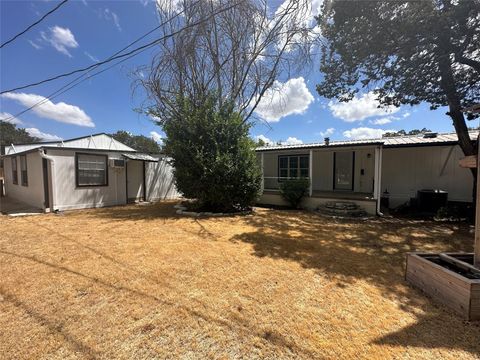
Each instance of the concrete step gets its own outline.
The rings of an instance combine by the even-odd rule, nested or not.
[[[318,207],[318,211],[322,214],[331,216],[348,217],[364,217],[368,214],[358,205],[352,202],[342,201],[332,201]]]

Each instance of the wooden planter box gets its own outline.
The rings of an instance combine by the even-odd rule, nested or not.
[[[416,253],[409,253],[407,256],[406,273],[405,278],[411,284],[424,292],[435,300],[450,308],[459,314],[465,319],[471,321],[476,320],[480,320],[480,279],[471,279],[453,271],[432,261],[440,258],[440,254]],[[468,255],[470,254],[447,254],[459,257]]]

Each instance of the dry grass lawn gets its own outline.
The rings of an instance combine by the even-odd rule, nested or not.
[[[337,221],[306,212],[257,209],[256,215],[228,218],[194,219],[176,216],[170,202],[148,206],[129,206],[18,218],[0,216],[0,357],[8,359],[71,359],[78,358],[139,359],[166,358],[197,359],[265,358],[274,359],[297,358],[440,359],[478,358],[480,354],[480,325],[463,321],[444,307],[436,305],[403,281],[405,252],[416,250],[470,251],[473,239],[468,226],[397,220]]]

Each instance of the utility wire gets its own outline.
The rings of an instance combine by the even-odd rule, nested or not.
[[[0,45],[0,49],[12,42],[20,36],[27,32],[32,28],[41,22],[48,16],[57,10],[69,0],[63,0],[62,2],[42,16],[41,18],[29,26],[24,30],[13,37],[9,40],[5,42]]]
[[[236,6],[236,4],[220,10],[197,22],[184,27],[179,30],[164,36],[149,43],[135,49],[125,54],[117,55],[141,40],[159,28],[170,22],[183,13],[185,9],[177,13],[169,19],[140,37],[136,40],[115,53],[106,60],[95,63],[88,67],[70,72],[69,75],[83,71],[87,71],[88,72],[79,76],[37,103],[22,111],[2,121],[6,121],[15,118],[40,105],[64,93],[77,86],[83,82],[108,70],[149,49],[149,48],[166,39],[172,37],[188,28],[196,26],[208,19],[224,11],[226,11]],[[119,58],[125,58],[116,63],[81,80],[80,79],[85,76],[96,67],[111,61],[118,59]],[[65,73],[54,78],[69,76]],[[0,94],[17,90],[16,89],[0,92]],[[191,5],[192,7],[203,0],[197,0],[197,2]],[[54,77],[50,79],[46,81],[53,81]],[[30,85],[26,87],[35,86],[36,85]]]
[[[112,56],[105,60],[96,63],[89,66],[58,75],[36,82],[6,90],[0,92],[0,96],[2,94],[40,85],[49,82],[78,73],[87,71],[117,59],[126,57],[151,47],[158,43],[174,36],[189,28],[197,26],[204,22],[206,20],[224,11],[226,11],[238,5],[238,2],[234,2],[234,4],[223,9],[217,11],[204,18],[199,21],[190,24],[180,29],[134,49],[126,53]],[[171,21],[185,11],[184,9],[173,17],[163,23],[164,24]],[[201,0],[197,0],[198,4]],[[127,48],[131,46],[131,44],[127,46]],[[157,28],[161,26],[160,24]]]

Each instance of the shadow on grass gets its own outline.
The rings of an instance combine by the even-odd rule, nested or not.
[[[196,304],[191,307],[172,301],[126,286],[116,283],[115,284],[97,277],[72,269],[68,267],[40,259],[34,256],[24,255],[8,251],[0,250],[0,254],[25,260],[42,265],[54,270],[68,273],[91,281],[96,284],[106,288],[121,292],[125,292],[137,298],[141,301],[150,300],[162,305],[181,309],[188,313],[192,316],[203,320],[210,323],[214,323],[225,328],[234,329],[245,336],[249,336],[253,335],[264,339],[277,346],[285,347],[292,351],[295,351],[307,355],[311,358],[313,355],[309,350],[292,342],[279,333],[271,330],[267,331],[255,328],[247,319],[243,319],[237,316],[233,317],[234,322],[230,322],[220,317],[212,317],[198,310],[207,307],[207,304]],[[6,301],[23,310],[37,321],[41,325],[45,325],[52,334],[60,334],[75,351],[80,351],[87,358],[97,358],[98,356],[95,350],[89,347],[62,329],[62,324],[57,320],[50,319],[38,313],[13,295],[5,291],[0,286],[0,293]]]
[[[385,297],[400,303],[403,310],[416,314],[417,322],[413,325],[378,339],[373,343],[432,348],[452,348],[462,349],[475,354],[480,354],[480,325],[473,323],[466,323],[449,310],[433,303],[418,291],[408,286],[404,279],[405,256],[407,252],[418,251],[472,251],[473,238],[467,225],[445,224],[402,219],[338,220],[323,217],[316,214],[292,210],[290,211],[266,211],[244,220],[257,229],[253,232],[240,234],[233,237],[230,241],[250,243],[253,247],[254,256],[296,261],[306,268],[313,269],[336,280],[341,287],[359,280],[367,280],[379,288]]]

